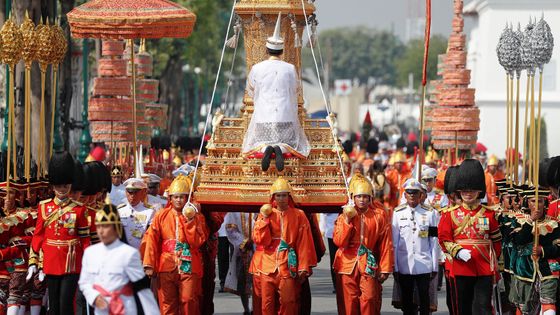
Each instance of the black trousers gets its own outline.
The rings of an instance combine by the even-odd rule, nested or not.
[[[454,278],[449,276],[448,271],[445,271],[446,287],[446,304],[448,308],[449,314],[450,315],[457,315],[456,308],[456,299],[455,286],[455,282]]]
[[[492,303],[493,289],[493,281],[492,276],[480,276],[476,277],[472,276],[455,276],[456,289],[457,295],[457,305],[458,315],[492,315],[493,311]]]
[[[417,308],[414,304],[414,290],[416,287],[419,297],[419,315],[430,315],[430,298],[429,294],[431,275],[430,273],[414,275],[399,274],[398,279],[401,291],[401,298],[403,314],[406,315],[414,315],[418,314]]]
[[[79,279],[79,274],[68,274],[60,276],[51,275],[47,275],[46,278],[48,290],[49,304],[49,314],[54,315],[74,315],[75,298]]]
[[[228,271],[229,267],[230,249],[230,244],[226,236],[218,236],[218,252],[217,256],[218,262],[218,274],[221,288],[224,284]]]
[[[333,268],[334,261],[337,249],[338,249],[334,242],[332,238],[328,238],[327,237],[330,262],[330,267],[331,275],[333,286],[336,290],[336,276],[335,272]]]

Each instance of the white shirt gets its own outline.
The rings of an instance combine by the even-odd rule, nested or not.
[[[325,213],[320,215],[320,224],[321,230],[326,238],[333,238],[334,226],[339,214],[337,213]]]
[[[94,288],[94,284],[100,286],[106,291],[111,293],[115,291],[120,290],[129,283],[138,281],[144,278],[145,274],[142,265],[139,252],[132,247],[123,243],[118,239],[107,246],[101,243],[90,246],[84,252],[82,263],[82,268],[79,281],[79,286],[85,297],[89,305],[94,305],[94,301],[101,293]],[[152,292],[148,287],[137,292],[145,314],[161,314]],[[133,295],[129,296],[121,295],[120,297],[124,306],[125,314],[129,315],[133,315],[137,314],[137,307]],[[108,309],[102,310],[95,308],[95,314],[101,315],[108,314]],[[111,297],[104,297],[107,302],[110,303]]]
[[[150,204],[155,211],[159,210],[163,208],[167,205],[167,199],[164,198],[159,196],[156,196],[148,194],[148,204]]]
[[[147,207],[141,202],[134,207],[132,207],[128,202],[118,207],[118,210],[127,242],[131,246],[137,249],[140,249],[141,240],[145,233],[155,214],[155,210]]]
[[[111,192],[109,193],[109,197],[113,205],[118,205],[122,203],[125,202],[126,197],[125,190],[125,186],[122,184],[118,186],[116,186],[112,184]]]
[[[427,197],[425,201],[425,204],[432,206],[436,206],[434,200],[438,194],[436,194],[435,190],[433,190],[427,193]],[[437,203],[440,209],[444,208],[448,206],[449,202],[449,201],[446,194],[441,194]]]
[[[436,211],[424,205],[413,208],[405,204],[396,208],[393,214],[392,225],[392,231],[395,260],[395,272],[413,275],[429,273],[438,271],[439,248],[437,237],[428,236],[429,227],[437,227],[438,223],[438,216]]]
[[[269,59],[256,64],[252,67],[247,79],[247,92],[254,102],[254,111],[245,135],[242,148],[242,153],[248,153],[269,146],[277,145],[289,151],[293,150],[303,156],[309,156],[310,146],[298,116],[298,94],[299,79],[297,71],[294,65],[280,60]]]

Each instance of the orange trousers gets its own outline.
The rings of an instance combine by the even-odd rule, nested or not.
[[[252,275],[253,283],[253,293],[252,297],[253,309],[253,315],[262,315],[262,302],[261,289],[260,274],[256,273]]]
[[[354,315],[367,314],[378,315],[380,314],[382,298],[381,295],[382,288],[380,283],[376,278],[369,276],[360,274],[357,265],[351,274],[337,274],[336,287],[336,293],[338,312],[339,315]]]
[[[195,275],[189,274],[180,274],[176,270],[171,272],[164,272],[158,273],[159,282],[158,293],[158,297],[160,308],[161,315],[182,315],[199,314],[200,311],[199,304],[202,293],[201,278]]]
[[[299,299],[298,301],[301,286],[297,278],[281,278],[276,271],[275,273],[267,275],[261,274],[260,280],[261,284],[262,315],[275,315],[279,314],[294,315],[298,315],[300,310]]]

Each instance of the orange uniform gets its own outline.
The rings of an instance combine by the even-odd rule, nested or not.
[[[260,276],[260,280],[262,304],[262,314],[298,314],[300,307],[299,303],[300,279],[297,275],[301,272],[307,272],[310,276],[312,267],[316,265],[317,261],[310,225],[303,211],[291,207],[284,211],[274,210],[266,219],[261,213],[258,217],[253,229],[253,238],[257,247],[255,255],[251,264],[251,270],[254,274],[256,270]],[[276,302],[279,297],[279,306]]]
[[[488,171],[485,171],[485,179],[486,187],[487,201],[488,205],[494,205],[499,203],[499,199],[496,195],[497,189],[494,178]]]
[[[205,243],[209,235],[204,216],[198,213],[190,220],[169,206],[156,213],[146,237],[144,257],[143,262],[145,267],[151,267],[158,275],[159,281],[158,296],[161,314],[198,314],[200,297],[202,293],[201,286],[201,279],[203,275],[202,257],[199,251],[200,246]]]
[[[337,276],[337,302],[340,315],[373,314],[380,314],[381,302],[381,283],[374,277],[379,273],[391,273],[393,269],[393,252],[391,226],[391,221],[385,210],[378,206],[371,206],[368,210],[352,218],[348,224],[346,215],[340,215],[335,224],[333,241],[338,247],[333,266]]]
[[[401,196],[402,196],[404,191],[403,187],[405,182],[411,177],[410,171],[405,171],[405,166],[403,166],[403,170],[399,171],[395,169],[389,170],[386,174],[386,178],[390,186],[390,195],[388,198],[388,203],[391,210],[399,205]]]

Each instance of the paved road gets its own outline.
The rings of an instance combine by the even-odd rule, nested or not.
[[[337,314],[335,295],[332,293],[333,289],[328,264],[328,252],[317,268],[314,269],[314,275],[310,278],[312,293],[312,314]],[[227,315],[242,314],[242,307],[239,298],[233,294],[216,292],[214,297],[215,311],[217,315]],[[383,291],[382,314],[394,315],[403,313],[399,310],[393,308],[391,304],[393,281],[391,276],[383,286]],[[448,314],[445,302],[445,291],[443,290],[438,293],[438,308],[440,310],[432,315],[441,315]]]

